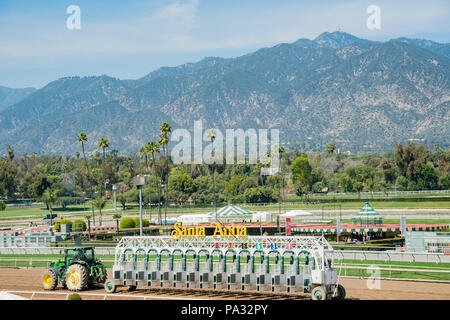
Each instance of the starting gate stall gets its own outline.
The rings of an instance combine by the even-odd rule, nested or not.
[[[158,251],[155,249],[149,249],[147,253],[147,274],[148,286],[153,287],[160,287],[161,285],[161,281],[160,272],[158,268]]]
[[[114,292],[117,286],[126,286],[130,288],[145,286],[228,289],[229,290],[247,290],[296,293],[311,293],[313,299],[342,299],[345,295],[345,289],[337,283],[337,271],[332,269],[324,253],[333,249],[323,237],[309,236],[273,236],[223,237],[204,236],[200,237],[186,237],[175,239],[169,236],[145,236],[143,237],[122,237],[116,248],[113,271],[114,280],[108,280],[105,289],[109,292]]]
[[[173,272],[171,268],[172,261],[172,257],[173,257],[170,250],[168,249],[162,249],[159,253],[157,258],[158,264],[158,270],[160,270],[160,276],[161,286],[164,287],[172,287]]]
[[[215,245],[214,249],[212,251],[210,256],[212,260],[212,266],[213,288],[215,289],[224,289],[227,287],[226,280],[226,274],[224,270],[224,256],[221,250]]]
[[[148,261],[147,263],[148,256],[145,250],[144,249],[140,249],[136,251],[135,256],[135,268],[136,272],[135,274],[136,286],[146,286],[147,276],[147,267]]]
[[[198,255],[196,250],[192,249],[187,249],[185,252],[184,268],[186,272],[186,288],[197,288],[199,287],[199,283],[198,260]]]
[[[200,288],[212,288],[213,286],[213,282],[211,281],[212,277],[212,259],[211,255],[207,249],[204,249],[199,251],[198,256],[199,272],[199,276]]]
[[[239,265],[239,271],[241,275],[241,289],[244,290],[255,290],[256,288],[256,277],[254,277],[254,274],[252,270],[252,257],[248,249],[242,249],[239,253],[239,262],[238,267]]]
[[[173,260],[172,265],[173,276],[174,278],[173,287],[182,288],[187,286],[186,282],[187,280],[186,274],[186,270],[184,268],[184,263],[185,255],[184,255],[182,250],[180,249],[174,249],[172,253]]]

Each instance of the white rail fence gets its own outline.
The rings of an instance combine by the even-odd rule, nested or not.
[[[103,301],[109,298],[113,298],[118,299],[116,298],[136,299],[149,300],[153,299],[172,300],[209,300],[207,299],[196,298],[188,297],[190,298],[178,297],[163,296],[145,295],[137,295],[115,294],[106,294],[94,293],[78,292],[76,293],[81,296],[86,296],[101,297]],[[3,291],[12,294],[31,294],[30,301],[37,295],[46,295],[61,296],[65,296],[64,300],[68,300],[69,296],[73,293],[54,292],[38,291],[19,291],[15,290],[11,291]]]

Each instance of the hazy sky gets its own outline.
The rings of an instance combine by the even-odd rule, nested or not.
[[[140,0],[128,1],[110,0],[100,1],[86,0],[20,1],[0,0],[0,85],[10,87],[41,87],[49,82],[65,76],[84,76],[105,74],[123,79],[135,79],[143,76],[161,66],[174,66],[188,62],[195,62],[207,56],[234,57],[283,42],[292,42],[300,38],[314,38],[323,32],[344,31],[360,37],[375,40],[386,40],[398,37],[424,38],[440,42],[450,42],[450,0],[402,1],[360,0],[356,1],[294,0]],[[369,30],[366,24],[369,14],[365,11],[369,5],[377,5],[381,11],[381,30]],[[65,12],[70,5],[78,5],[81,10],[81,30],[68,30],[66,20],[71,15]]]

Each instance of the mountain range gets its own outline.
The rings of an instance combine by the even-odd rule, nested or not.
[[[450,148],[450,44],[442,44],[427,40],[400,38],[384,42],[368,41],[343,32],[324,33],[313,40],[300,39],[292,43],[284,43],[235,58],[208,57],[196,63],[189,63],[174,67],[162,67],[137,80],[121,80],[107,76],[69,77],[58,79],[38,90],[26,89],[19,91],[0,90],[0,150],[11,144],[17,152],[32,152],[52,154],[73,154],[81,148],[75,137],[80,131],[88,134],[87,151],[98,150],[97,141],[104,136],[111,141],[111,148],[124,153],[137,152],[141,145],[157,138],[160,123],[166,121],[174,128],[192,129],[195,120],[203,120],[203,127],[223,129],[232,128],[279,129],[281,143],[289,149],[294,147],[311,150],[322,150],[332,141],[341,151],[364,152],[392,150],[396,143],[404,143],[409,140],[418,141],[429,146],[438,143],[444,148]]]

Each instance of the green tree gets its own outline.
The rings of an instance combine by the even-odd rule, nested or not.
[[[171,126],[167,123],[165,122],[161,124],[160,129],[160,134],[158,142],[159,145],[163,147],[163,152],[165,156],[165,163],[164,180],[165,194],[167,197],[168,191],[168,163],[169,159],[168,154],[168,145],[170,140],[169,135],[171,131]],[[164,211],[165,218],[164,220],[166,225],[167,217],[167,208],[168,202],[164,200]]]
[[[99,224],[101,227],[102,223],[102,211],[105,207],[107,203],[107,199],[103,197],[97,197],[96,199],[92,200],[93,205],[98,211],[99,209]]]
[[[394,156],[395,162],[402,176],[415,183],[417,183],[421,175],[422,167],[427,163],[428,159],[428,152],[424,146],[408,142],[409,143],[405,146],[398,144],[394,152]]]
[[[8,146],[6,149],[10,161],[13,161],[14,157],[14,148],[12,146]]]
[[[84,217],[88,224],[88,229],[87,229],[89,233],[89,237],[90,237],[90,233],[91,229],[90,223],[91,217],[92,219],[91,215],[85,215]]]
[[[117,201],[122,205],[122,209],[125,210],[126,210],[126,205],[128,198],[127,200],[127,195],[125,193],[121,193],[117,195]]]
[[[237,174],[232,177],[228,182],[225,187],[225,194],[229,199],[239,194],[241,189],[240,188],[240,187],[242,183],[246,178],[246,176],[239,174]]]
[[[106,159],[106,152],[105,150],[110,147],[110,142],[105,138],[101,138],[98,142],[98,147],[102,149],[103,155],[103,161],[107,160]]]
[[[47,189],[46,189],[42,196],[42,200],[47,206],[49,210],[50,216],[50,224],[53,225],[53,206],[56,202],[58,199],[58,195],[56,191],[49,188]]]
[[[120,220],[122,216],[121,215],[116,213],[117,214],[114,214],[112,218],[116,221],[117,236],[119,237],[119,220]]]
[[[0,211],[5,211],[6,209],[6,205],[4,201],[0,200]]]
[[[7,197],[14,197],[18,184],[17,179],[17,169],[14,163],[5,159],[0,159],[0,196]]]
[[[334,143],[330,143],[327,147],[326,150],[327,148],[327,153],[330,154],[334,153],[334,152],[336,148],[335,144]]]
[[[291,179],[294,184],[300,181],[302,182],[305,187],[306,185],[309,189],[310,188],[312,180],[312,169],[306,157],[300,157],[295,159],[293,163],[291,164],[290,169],[292,174]]]
[[[86,157],[85,148],[84,143],[87,142],[87,134],[83,132],[79,134],[78,133],[77,138],[78,142],[80,142],[82,146],[82,150],[86,166],[86,167],[89,173],[89,168],[88,163]]]

